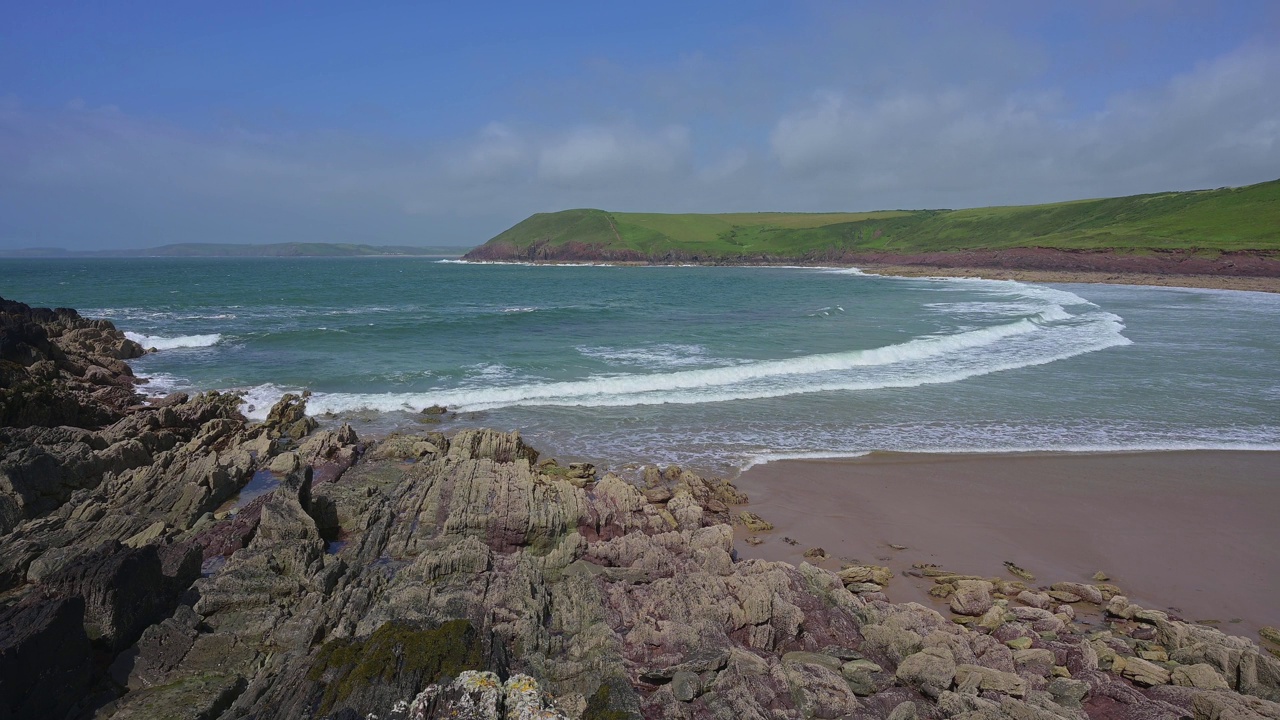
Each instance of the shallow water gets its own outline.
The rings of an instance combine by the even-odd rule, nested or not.
[[[106,317],[156,352],[132,363],[156,395],[178,389],[234,389],[246,392],[246,413],[260,418],[282,392],[310,389],[312,413],[331,413],[326,422],[351,421],[361,434],[480,424],[521,431],[544,452],[621,463],[660,460],[726,473],[766,458],[850,455],[878,449],[930,451],[1216,448],[1280,449],[1280,295],[1099,285],[1032,285],[1006,281],[880,278],[851,271],[791,268],[583,267],[458,264],[425,259],[363,258],[359,259],[106,259],[0,260],[0,295],[32,304],[77,307],[84,315]],[[435,403],[460,412],[440,425],[422,425],[419,411]]]

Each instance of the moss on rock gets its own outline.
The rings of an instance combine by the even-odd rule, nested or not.
[[[394,684],[399,679],[414,678],[413,684],[419,687],[439,681],[442,677],[454,677],[466,670],[483,670],[485,665],[485,653],[479,635],[468,620],[452,620],[432,629],[423,630],[408,624],[395,621],[384,623],[367,638],[360,640],[339,639],[324,644],[308,672],[308,679],[324,683],[325,687],[319,710],[322,714],[341,704],[361,689],[378,684]]]

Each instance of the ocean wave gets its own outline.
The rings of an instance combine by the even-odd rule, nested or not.
[[[146,381],[139,387],[139,391],[146,395],[153,396],[167,395],[175,390],[188,384],[183,379],[167,373],[152,373],[147,375],[138,377],[138,379]]]
[[[538,382],[500,386],[482,382],[478,387],[409,394],[315,394],[311,407],[336,412],[359,410],[393,411],[416,410],[436,404],[467,411],[529,405],[598,407],[665,404],[688,404],[769,398],[805,393],[909,387],[957,381],[999,371],[1044,364],[1094,351],[1129,344],[1120,318],[1110,313],[1096,312],[1059,322],[1037,317],[1038,322],[1025,318],[1010,323],[943,336],[927,336],[885,347],[744,363],[740,365],[644,374],[628,374],[554,382]]]
[[[164,350],[207,347],[214,345],[222,339],[222,334],[206,334],[170,337],[154,336],[128,331],[124,333],[127,338],[136,342],[148,349]]]
[[[705,346],[689,344],[663,343],[639,348],[617,348],[606,346],[579,346],[575,348],[581,355],[617,365],[656,369],[718,364],[724,363],[708,356]]]

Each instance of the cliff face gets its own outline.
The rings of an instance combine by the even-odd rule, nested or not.
[[[26,498],[21,488],[40,488],[45,505],[28,505],[0,534],[0,712],[4,717],[361,718],[885,718],[1280,717],[1280,663],[1251,642],[1132,606],[1112,587],[1064,583],[1042,594],[1021,581],[975,578],[930,570],[949,591],[957,622],[921,605],[889,603],[880,590],[892,577],[880,568],[858,566],[837,574],[812,566],[735,559],[732,524],[760,522],[737,507],[747,501],[732,485],[675,468],[648,468],[630,481],[581,463],[566,467],[540,458],[517,434],[474,429],[361,442],[349,427],[315,431],[302,398],[285,397],[261,425],[239,416],[234,397],[210,394],[133,408],[106,428],[4,428],[0,496]],[[1074,625],[1073,603],[1109,613],[1113,630],[1087,633]],[[261,496],[240,494],[252,479]]]

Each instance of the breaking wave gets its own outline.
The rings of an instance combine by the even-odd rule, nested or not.
[[[720,367],[588,377],[580,380],[523,382],[511,377],[512,384],[450,389],[419,393],[316,393],[309,406],[316,412],[383,411],[416,411],[431,405],[444,405],[464,412],[516,406],[572,406],[597,407],[666,404],[692,404],[766,398],[817,392],[868,390],[953,382],[998,371],[1035,366],[1131,342],[1120,333],[1124,327],[1119,316],[1096,309],[1076,316],[1053,304],[1034,316],[999,325],[951,334],[918,337],[902,343],[875,348],[752,362]]]
[[[221,334],[211,334],[180,336],[174,337],[152,336],[134,332],[124,332],[126,337],[149,349],[164,350],[207,347],[214,345],[222,339]]]

